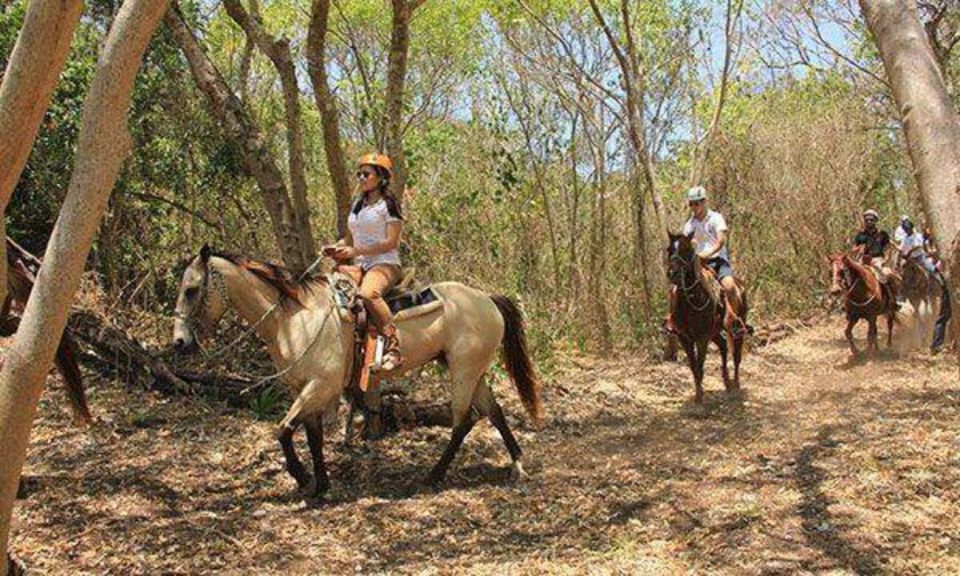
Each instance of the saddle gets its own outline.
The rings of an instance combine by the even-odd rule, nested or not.
[[[384,352],[384,340],[380,337],[376,326],[368,321],[366,309],[358,293],[363,272],[359,266],[340,265],[334,269],[329,278],[343,320],[354,323],[354,358],[348,390],[354,406],[364,408],[367,413],[374,412],[379,417],[379,402],[378,393],[381,376],[380,367]],[[415,268],[408,268],[399,282],[383,296],[398,323],[435,311],[443,306],[443,302],[430,285],[422,288],[415,288]]]
[[[700,280],[702,285],[713,302],[718,305],[723,304],[723,293],[722,288],[714,270],[708,266],[702,266],[700,269]]]

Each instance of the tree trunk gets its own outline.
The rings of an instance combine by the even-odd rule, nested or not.
[[[131,147],[131,138],[127,129],[127,119],[134,80],[151,35],[166,9],[167,2],[160,0],[127,0],[120,8],[107,37],[84,108],[74,170],[61,213],[52,233],[36,285],[27,304],[17,335],[7,353],[0,375],[0,481],[0,549],[6,550],[14,500],[37,405],[44,381],[66,324],[72,298],[78,286],[91,244],[122,163]],[[7,562],[0,562],[0,576],[7,571]]]
[[[295,210],[288,194],[283,176],[259,129],[243,104],[230,89],[221,75],[206,55],[186,24],[178,8],[174,6],[166,15],[165,22],[188,62],[197,87],[204,93],[212,110],[228,137],[236,144],[245,170],[254,177],[260,189],[263,201],[269,215],[277,244],[286,265],[293,270],[302,270],[311,263],[303,258],[296,223]]]
[[[0,133],[4,141],[0,149],[0,232],[5,232],[3,215],[26,163],[38,132],[40,123],[47,109],[68,53],[73,35],[83,7],[82,0],[35,0],[29,4],[26,16],[0,85]],[[0,243],[0,304],[6,299],[7,276],[5,244]]]
[[[960,128],[937,63],[917,14],[916,3],[911,0],[860,0],[860,5],[869,28],[878,46],[904,127],[906,139],[924,209],[943,252],[954,287],[960,275],[960,158]]]
[[[271,61],[279,74],[284,100],[288,163],[294,222],[297,235],[297,246],[300,252],[299,258],[305,265],[290,266],[298,275],[317,258],[316,244],[313,236],[307,192],[299,89],[289,39],[285,38],[274,39],[267,34],[261,23],[256,0],[251,0],[251,15],[246,12],[239,0],[224,0],[223,4],[229,16],[242,28],[244,32]]]
[[[718,130],[729,87],[729,78],[734,56],[733,40],[734,30],[742,12],[743,6],[743,0],[727,0],[725,16],[725,49],[720,81],[719,92],[708,129],[703,141],[700,146],[694,146],[689,181],[690,186],[699,184],[707,164],[709,155]]]
[[[348,169],[340,138],[339,114],[335,98],[330,88],[325,66],[325,55],[326,37],[328,29],[330,0],[313,0],[310,24],[307,39],[307,51],[308,69],[313,89],[315,102],[321,117],[325,153],[329,172],[335,194],[337,209],[337,235],[342,238],[347,235],[347,221],[350,209],[351,191]]]
[[[394,176],[390,186],[398,203],[402,203],[407,177],[407,170],[403,146],[403,116],[404,88],[409,48],[409,32],[412,13],[426,0],[392,0],[392,27],[390,49],[388,60],[388,73],[386,95],[386,111],[384,119],[384,151],[394,161]]]

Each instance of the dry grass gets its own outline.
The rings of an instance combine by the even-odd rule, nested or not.
[[[849,366],[839,320],[830,320],[747,356],[742,398],[728,398],[721,390],[714,356],[710,359],[706,407],[691,406],[692,382],[684,365],[578,358],[548,387],[548,425],[537,433],[517,423],[532,479],[519,485],[508,482],[506,453],[491,426],[481,424],[469,437],[443,490],[434,494],[418,484],[438,456],[449,432],[423,429],[383,441],[367,454],[328,447],[334,492],[323,506],[310,506],[295,494],[268,424],[200,401],[172,401],[99,382],[92,391],[92,404],[103,420],[90,432],[71,428],[58,387],[45,394],[25,476],[26,498],[18,503],[13,550],[37,573],[342,573],[349,572],[567,574],[737,574],[850,573],[931,574],[960,573],[960,497],[958,490],[960,403],[956,368],[950,360],[913,352]],[[510,414],[522,413],[513,391],[497,386]]]

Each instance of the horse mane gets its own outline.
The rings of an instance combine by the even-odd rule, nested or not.
[[[868,269],[867,265],[858,262],[847,254],[843,254],[841,258],[844,265],[858,275],[859,275],[867,289],[872,293],[879,294],[881,290],[879,279]]]
[[[315,285],[324,281],[320,278],[308,278],[298,281],[290,270],[283,266],[275,263],[257,259],[234,252],[222,252],[216,251],[210,255],[224,259],[241,268],[248,271],[258,278],[274,288],[280,293],[282,297],[293,301],[303,307],[303,297],[307,291]]]

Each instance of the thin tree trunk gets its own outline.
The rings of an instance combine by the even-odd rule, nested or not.
[[[689,182],[691,186],[697,184],[703,176],[703,171],[707,163],[710,152],[718,130],[729,87],[729,80],[730,72],[733,62],[733,33],[742,12],[743,0],[727,0],[725,23],[725,49],[720,82],[719,93],[715,105],[708,130],[701,145],[694,147],[694,156],[691,163],[691,168]]]
[[[391,186],[398,203],[402,203],[407,177],[407,169],[403,146],[403,118],[404,86],[407,68],[410,22],[413,12],[426,0],[392,0],[392,27],[390,49],[388,60],[388,73],[386,95],[386,112],[384,118],[384,150],[394,162],[394,176]]]
[[[296,226],[295,210],[288,194],[283,176],[256,123],[246,108],[228,86],[222,76],[209,59],[186,24],[178,8],[174,5],[165,18],[166,25],[186,58],[197,86],[205,95],[214,115],[219,121],[227,137],[234,142],[239,152],[245,171],[253,176],[259,187],[264,205],[270,217],[275,239],[284,261],[289,268],[302,270],[311,263],[303,258]]]
[[[267,34],[261,23],[256,0],[251,1],[251,14],[247,13],[239,0],[224,0],[223,4],[229,16],[242,28],[248,39],[253,41],[262,52],[271,60],[279,75],[284,98],[288,164],[294,221],[301,264],[291,267],[295,273],[301,272],[317,258],[317,251],[310,221],[310,211],[307,199],[307,191],[299,89],[289,39],[285,38],[274,39]]]
[[[80,280],[91,244],[122,163],[131,148],[131,138],[127,128],[127,116],[135,77],[148,43],[167,6],[164,0],[127,0],[121,7],[110,29],[84,106],[75,167],[61,212],[50,239],[42,267],[13,342],[6,355],[0,375],[0,470],[0,549],[6,550],[14,500],[26,452],[30,431],[45,378],[53,359],[67,320],[72,299]],[[0,576],[6,573],[8,563],[0,561]]]
[[[0,232],[5,232],[4,214],[37,136],[40,123],[48,107],[69,50],[74,31],[82,11],[82,0],[35,0],[29,4],[23,25],[3,75],[0,87],[0,133],[4,141],[0,149]],[[7,262],[4,243],[0,243],[0,303],[6,300],[7,274]]]
[[[326,70],[325,57],[326,38],[328,29],[330,0],[313,0],[310,24],[307,37],[308,69],[313,89],[315,102],[321,117],[325,155],[335,195],[337,208],[337,235],[342,238],[347,236],[347,222],[352,194],[346,160],[340,138],[339,114],[335,97],[330,88]]]
[[[960,276],[960,172],[960,127],[937,63],[917,14],[916,3],[911,0],[860,0],[860,5],[869,28],[878,46],[904,127],[906,139],[924,209],[944,255],[954,287]]]
[[[634,160],[634,170],[639,170],[646,191],[649,195],[654,210],[657,238],[666,238],[667,234],[663,203],[656,185],[656,168],[652,152],[647,141],[643,117],[644,103],[643,72],[633,35],[627,0],[622,0],[620,13],[626,40],[626,47],[622,46],[607,22],[596,0],[588,0],[591,8],[614,53],[621,71],[621,81],[625,96],[624,104],[628,137]],[[643,201],[643,195],[637,194],[635,198],[635,255],[642,281],[644,294],[649,297],[651,293],[647,267],[646,238]],[[644,305],[644,318],[649,324],[650,316],[649,305]]]

